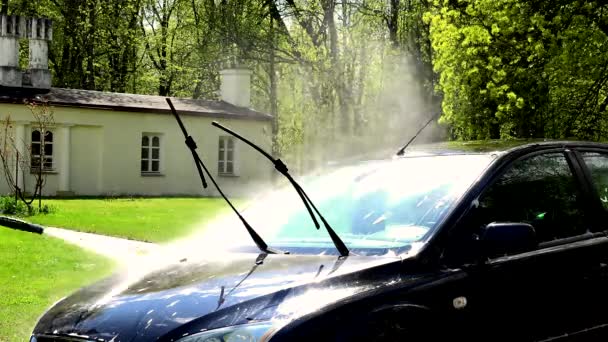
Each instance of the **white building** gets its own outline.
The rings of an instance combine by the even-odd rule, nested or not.
[[[31,192],[35,179],[33,174],[40,165],[37,156],[44,138],[46,155],[42,167],[47,179],[44,195],[152,195],[196,195],[213,196],[217,194],[210,181],[207,189],[203,190],[190,152],[185,145],[183,135],[164,97],[54,88],[50,88],[47,53],[52,32],[48,21],[38,19],[26,21],[16,17],[0,16],[0,119],[9,115],[14,124],[10,129],[21,153],[32,155],[29,167],[10,166],[19,180],[20,186]],[[229,195],[239,195],[271,180],[272,165],[254,150],[210,125],[214,120],[225,124],[269,150],[271,145],[271,116],[250,109],[250,71],[242,69],[222,70],[221,101],[214,101],[171,98],[186,127],[197,143],[199,153],[212,174]],[[54,113],[54,124],[44,137],[36,130],[33,115],[23,101],[45,101]],[[30,42],[29,71],[23,72],[18,69],[18,38],[28,35]],[[10,188],[1,173],[0,193],[10,193]]]

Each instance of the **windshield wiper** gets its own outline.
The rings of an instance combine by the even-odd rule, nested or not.
[[[272,254],[287,254],[289,253],[269,247],[265,242],[255,231],[239,212],[225,195],[213,177],[208,170],[200,157],[196,151],[197,146],[193,138],[188,133],[170,99],[166,97],[166,100],[170,107],[172,112],[178,123],[186,139],[185,142],[191,152],[196,165],[204,188],[207,188],[207,184],[204,177],[203,169],[218,191],[223,198],[239,218],[245,227],[247,231],[257,246],[262,252]]]
[[[398,156],[402,156],[407,148],[418,136],[432,121],[440,116],[440,113],[437,113],[431,117],[426,123],[425,125],[421,127],[413,137],[395,154]]]
[[[225,299],[245,281],[248,277],[252,275],[255,270],[261,265],[262,265],[267,255],[268,254],[259,254],[256,259],[254,265],[250,270],[231,290],[226,293],[224,284],[222,285],[220,291],[220,295],[218,299],[218,304],[215,311],[217,311],[225,301]]]
[[[314,215],[313,210],[318,216],[329,234],[334,245],[339,252],[341,256],[349,256],[349,251],[344,243],[319,211],[302,188],[293,178],[289,173],[286,165],[279,159],[275,159],[269,154],[258,146],[235,132],[214,121],[212,125],[219,128],[228,133],[234,136],[247,144],[263,155],[273,163],[277,171],[287,178],[298,194],[303,202],[316,228],[319,230],[320,226]]]

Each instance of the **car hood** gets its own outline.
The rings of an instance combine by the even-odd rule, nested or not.
[[[199,331],[263,320],[290,320],[352,295],[374,288],[377,284],[390,282],[397,276],[401,259],[397,257],[370,257],[352,256],[343,258],[327,255],[298,255],[232,254],[217,260],[180,260],[151,271],[144,271],[144,266],[134,266],[91,286],[84,288],[57,303],[42,316],[34,330],[34,334],[71,335],[106,341],[147,341],[156,340],[162,336],[194,327]]]

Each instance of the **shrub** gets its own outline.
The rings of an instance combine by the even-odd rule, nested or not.
[[[19,200],[15,200],[15,198],[10,196],[6,196],[4,197],[0,197],[0,212],[5,215],[24,216],[30,216],[38,214],[48,214],[56,211],[55,207],[47,204],[43,204],[39,210],[37,201],[34,202],[29,208],[23,201]]]
[[[19,200],[16,200],[12,197],[7,196],[5,197],[1,197],[0,202],[0,210],[3,214],[12,215],[23,216],[31,214],[31,211],[26,204]]]
[[[55,212],[56,210],[55,206],[50,205],[46,204],[43,204],[39,211],[40,214],[47,214]]]

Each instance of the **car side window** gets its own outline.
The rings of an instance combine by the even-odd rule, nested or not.
[[[479,205],[476,214],[478,222],[483,225],[493,222],[518,222],[529,223],[535,227],[539,243],[584,234],[587,230],[580,205],[578,184],[563,153],[549,153],[518,160],[487,189],[479,200]]]
[[[583,159],[588,169],[591,176],[591,180],[596,188],[598,194],[604,208],[608,210],[608,154],[592,152],[582,152]]]

